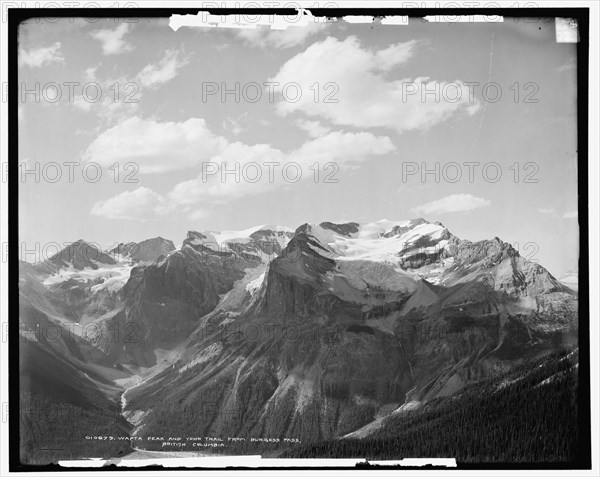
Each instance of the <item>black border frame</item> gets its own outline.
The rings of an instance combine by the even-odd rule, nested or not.
[[[9,412],[9,472],[50,472],[136,471],[251,470],[397,470],[526,470],[591,469],[590,373],[589,242],[588,138],[589,128],[589,8],[558,7],[553,8],[307,8],[314,16],[337,17],[360,15],[382,17],[402,15],[417,18],[432,15],[452,16],[457,15],[501,15],[505,17],[565,17],[578,19],[579,38],[577,46],[578,208],[578,218],[580,230],[579,283],[579,377],[578,410],[580,450],[577,460],[572,463],[546,464],[519,464],[507,463],[489,464],[457,463],[457,468],[376,466],[365,462],[352,467],[229,467],[221,468],[193,467],[165,468],[158,465],[130,468],[112,465],[98,468],[66,468],[55,464],[35,466],[21,463],[19,453],[20,421],[18,412]],[[173,14],[190,15],[206,12],[215,15],[298,15],[297,9],[245,8],[199,8],[8,8],[8,221],[9,255],[8,259],[9,333],[8,345],[9,357],[9,404],[9,409],[18,408],[19,396],[19,329],[18,325],[19,305],[19,283],[18,186],[19,182],[18,155],[18,26],[23,21],[34,17],[137,18],[153,18],[168,17]]]

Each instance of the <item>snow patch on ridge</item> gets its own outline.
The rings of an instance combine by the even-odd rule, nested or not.
[[[118,263],[114,265],[100,264],[98,269],[94,269],[90,267],[79,270],[75,269],[70,263],[68,268],[60,270],[58,273],[48,276],[42,283],[47,287],[70,280],[73,280],[84,283],[90,281],[103,280],[103,282],[91,287],[92,292],[97,292],[104,289],[113,292],[117,291],[123,287],[129,278],[131,270],[133,266],[126,263]]]
[[[203,234],[212,239],[211,242],[221,245],[227,243],[245,243],[253,241],[253,240],[250,236],[256,232],[263,230],[272,231],[278,233],[293,233],[292,229],[288,227],[277,225],[268,225],[263,225],[255,226],[247,229],[236,231],[219,231],[221,232],[212,231],[204,232]],[[284,246],[281,242],[280,245]]]

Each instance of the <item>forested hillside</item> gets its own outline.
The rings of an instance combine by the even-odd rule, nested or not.
[[[459,395],[434,400],[418,410],[404,413],[389,418],[382,427],[363,439],[341,439],[288,449],[283,456],[305,458],[326,457],[364,457],[368,459],[398,459],[406,457],[454,457],[460,462],[517,462],[521,463],[558,462],[570,462],[576,460],[578,447],[577,395],[578,385],[578,352],[566,350],[524,365],[503,377],[489,380],[465,388]]]

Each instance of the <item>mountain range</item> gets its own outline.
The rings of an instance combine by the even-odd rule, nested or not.
[[[93,389],[97,410],[118,409],[109,431],[139,437],[166,435],[262,436],[297,440],[305,444],[364,438],[399,414],[431,410],[431,405],[563,350],[577,347],[578,323],[577,292],[551,275],[545,268],[524,258],[509,244],[496,237],[476,242],[460,239],[440,223],[417,220],[304,224],[295,230],[280,226],[266,225],[228,232],[189,231],[180,248],[160,237],[137,243],[130,242],[102,251],[80,239],[40,264],[20,263],[21,366],[39,358],[67,369],[60,381],[32,376],[20,389],[29,402],[49,396],[66,406],[81,406],[62,391],[66,380],[73,389]],[[98,443],[96,457],[121,455],[132,450]],[[33,442],[56,438],[31,424],[30,413],[26,417]],[[246,451],[274,452],[271,444]]]

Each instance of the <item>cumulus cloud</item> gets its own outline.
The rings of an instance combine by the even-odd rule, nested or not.
[[[124,40],[124,36],[130,31],[130,23],[123,23],[114,29],[103,29],[95,30],[90,33],[91,37],[101,42],[102,51],[104,55],[113,55],[128,52],[134,49],[133,45]]]
[[[415,215],[419,215],[440,214],[457,212],[468,211],[491,205],[491,201],[474,196],[470,194],[461,193],[447,196],[441,199],[437,200],[413,208],[409,211]]]
[[[474,114],[480,107],[479,102],[470,96],[468,87],[460,80],[448,82],[423,77],[389,80],[389,74],[393,69],[399,67],[411,59],[420,43],[414,40],[395,44],[381,50],[364,49],[356,37],[351,36],[342,41],[331,37],[312,45],[286,62],[271,80],[280,84],[274,88],[281,96],[276,105],[277,112],[282,115],[301,112],[309,116],[324,118],[337,125],[352,126],[363,128],[384,127],[400,132],[418,129],[427,129],[459,113]],[[319,97],[315,96],[315,83],[318,83]],[[297,99],[298,89],[303,94]]]
[[[161,216],[169,212],[172,208],[163,197],[150,189],[145,187],[139,187],[132,191],[126,191],[106,200],[97,202],[92,206],[91,214],[111,219],[125,219],[130,220],[135,219],[142,220],[149,219]]]
[[[571,211],[563,213],[562,217],[565,219],[574,219],[578,217],[578,211]]]
[[[19,52],[19,64],[31,67],[40,67],[55,63],[64,63],[64,58],[61,53],[61,42],[55,42],[54,44],[48,47],[43,47],[35,49],[26,50],[22,49]]]
[[[234,163],[243,164],[247,162],[294,161],[309,165],[316,161],[327,162],[335,161],[340,164],[355,164],[363,161],[369,154],[378,155],[393,151],[394,147],[390,139],[363,132],[356,133],[330,132],[305,143],[296,150],[286,153],[265,144],[246,145],[240,142],[230,143],[225,137],[214,134],[208,127],[204,119],[193,118],[180,122],[160,122],[153,119],[145,119],[135,116],[123,121],[99,134],[83,154],[83,160],[109,166],[115,163],[134,162],[138,164],[140,173],[154,174],[199,167],[205,162],[212,162],[229,164]]]
[[[177,76],[179,69],[188,64],[189,60],[181,51],[174,49],[168,49],[160,60],[156,63],[147,64],[137,75],[137,79],[143,87],[151,88],[155,88],[171,80]]]
[[[124,193],[94,205],[95,214],[113,218],[138,216],[143,217],[154,216],[161,211],[176,210],[197,218],[202,215],[207,204],[217,204],[291,185],[304,180],[314,180],[314,163],[318,164],[320,173],[319,182],[328,177],[336,177],[337,172],[355,167],[372,157],[384,155],[396,150],[392,142],[387,136],[377,136],[368,132],[331,132],[321,137],[309,140],[294,150],[283,151],[268,144],[247,145],[241,142],[231,142],[212,133],[202,119],[192,118],[180,123],[168,122],[164,123],[136,118],[131,118],[101,134],[90,146],[84,155],[85,159],[107,166],[115,163],[136,162],[141,173],[155,173],[194,168],[198,171],[197,176],[177,184],[164,197],[146,188],[138,189],[136,197]]]
[[[300,45],[306,42],[308,38],[324,31],[328,27],[327,23],[311,22],[301,26],[290,26],[284,30],[274,30],[266,27],[251,29],[242,29],[238,31],[238,37],[242,39],[247,45],[262,48],[273,48],[284,49]]]
[[[306,131],[310,137],[317,138],[315,137],[320,137],[326,134],[330,131],[330,128],[324,126],[318,121],[314,121],[301,119],[297,119],[295,122],[297,126]]]
[[[116,162],[136,162],[141,173],[158,173],[189,168],[208,160],[224,149],[227,143],[224,138],[214,135],[208,128],[204,119],[192,118],[182,122],[159,122],[152,119],[145,119],[135,116],[125,120],[101,133],[90,145],[83,154],[84,160],[108,166]]]
[[[365,132],[356,133],[332,132],[326,136],[308,141],[296,149],[287,153],[266,144],[247,145],[239,142],[231,143],[218,155],[212,159],[212,165],[203,164],[203,170],[196,178],[177,184],[168,195],[171,201],[180,205],[200,204],[207,200],[213,203],[221,203],[249,195],[255,195],[277,188],[314,178],[312,166],[316,163],[328,173],[353,167],[371,157],[383,155],[393,151],[395,147],[387,136],[381,137]]]
[[[226,118],[226,120],[222,122],[222,129],[225,131],[231,132],[234,136],[238,136],[239,134],[243,133],[245,129],[240,123],[240,122],[231,118]],[[239,118],[245,118],[246,114],[244,114]]]
[[[127,103],[123,101],[116,101],[110,96],[104,95],[97,101],[90,101],[81,95],[73,97],[72,106],[79,110],[87,113],[91,112],[96,114],[100,120],[100,124],[105,126],[112,124],[130,116],[138,111],[139,107],[137,102]]]

